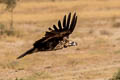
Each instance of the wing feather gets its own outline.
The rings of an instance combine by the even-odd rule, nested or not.
[[[63,26],[65,29],[66,25],[66,14],[63,19]]]
[[[59,19],[58,23],[58,27],[57,29],[56,25],[53,25],[54,30],[49,32],[46,32],[45,36],[51,36],[56,37],[56,34],[58,38],[59,37],[64,36],[62,37],[67,36],[69,36],[73,31],[75,27],[77,22],[77,17],[75,12],[72,18],[72,21],[71,18],[71,14],[70,12],[67,18],[67,22],[66,19],[66,14],[63,19],[63,24],[62,22],[63,26],[62,28],[61,22]]]
[[[64,37],[69,37],[69,36],[73,31],[75,27],[77,22],[77,17],[75,12],[73,16],[71,20],[71,13],[70,12],[68,16],[66,20],[66,15],[64,16],[62,25],[61,26],[61,22],[59,19],[58,24],[58,29],[55,24],[54,26],[53,24],[53,29],[51,28],[47,28],[50,30],[46,32],[45,36],[41,39],[37,41],[36,42],[34,45],[40,42],[42,42],[43,43],[53,39],[62,40],[63,40]]]
[[[60,19],[58,22],[59,31],[62,31],[62,27]]]
[[[72,30],[71,28],[71,33],[72,33],[76,25],[77,21],[77,16],[76,16],[74,24]]]
[[[69,26],[71,17],[71,13],[69,13],[67,21],[67,25],[66,29],[69,29]]]
[[[53,28],[56,30],[54,31],[59,31],[56,26],[57,25],[53,25]]]
[[[76,12],[73,16],[70,27],[71,34],[72,33],[76,25],[77,19]]]
[[[53,31],[53,29],[49,27],[48,29],[51,31]]]

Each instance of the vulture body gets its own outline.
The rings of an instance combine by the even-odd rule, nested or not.
[[[60,20],[58,22],[58,27],[55,25],[53,25],[53,28],[49,28],[51,27],[47,28],[50,30],[48,31],[46,31],[45,36],[39,40],[37,41],[33,44],[33,48],[29,50],[20,56],[16,58],[19,59],[29,54],[40,51],[47,51],[56,50],[64,48],[71,46],[76,46],[77,44],[78,43],[69,40],[69,36],[73,31],[75,27],[77,22],[77,18],[76,13],[74,13],[72,19],[71,18],[71,13],[69,13],[67,18],[66,15],[64,16],[62,24]]]

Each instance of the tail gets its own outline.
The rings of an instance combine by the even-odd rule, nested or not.
[[[26,52],[18,57],[16,58],[19,59],[27,55],[31,54],[35,52],[35,48],[32,48]]]

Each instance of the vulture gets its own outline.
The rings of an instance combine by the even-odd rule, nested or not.
[[[71,13],[69,13],[68,16],[65,15],[62,22],[59,20],[58,22],[58,26],[54,25],[53,25],[52,29],[51,27],[48,28],[48,32],[47,30],[45,34],[41,39],[36,41],[33,45],[33,48],[30,49],[23,54],[16,58],[19,59],[27,55],[40,51],[47,51],[58,50],[64,48],[66,48],[72,46],[76,46],[77,44],[76,42],[72,41],[69,40],[69,35],[72,34],[73,30],[74,31],[77,21],[77,17],[75,12],[72,17],[71,19]]]

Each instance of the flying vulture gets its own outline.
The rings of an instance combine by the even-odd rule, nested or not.
[[[54,24],[52,28],[49,27],[48,29],[50,30],[46,31],[45,36],[41,38],[42,39],[36,41],[33,45],[33,48],[29,50],[23,54],[16,58],[19,59],[29,54],[40,51],[49,51],[56,50],[72,46],[76,46],[77,44],[78,43],[69,40],[69,36],[73,31],[75,27],[77,22],[77,18],[76,13],[74,13],[72,19],[71,18],[71,13],[69,13],[67,18],[66,15],[64,16],[63,21],[62,23],[59,19],[58,23],[58,27],[55,25]]]

